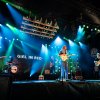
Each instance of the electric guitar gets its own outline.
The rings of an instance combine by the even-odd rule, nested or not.
[[[95,65],[95,66],[99,66],[100,64],[100,60],[98,61],[94,61]]]
[[[76,54],[65,55],[67,54],[61,54],[59,55],[62,61],[64,61],[68,60],[69,57],[74,55]]]

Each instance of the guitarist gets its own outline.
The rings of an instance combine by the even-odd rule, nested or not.
[[[64,60],[62,59],[61,58],[62,63],[61,70],[61,79],[64,80],[68,79],[68,62],[67,61],[68,59],[65,60],[64,58]],[[67,58],[68,56],[67,57],[68,54],[67,47],[68,46],[64,45],[59,53],[59,56],[62,58],[64,57],[61,57],[66,55]]]
[[[100,53],[96,53],[98,54],[95,56],[97,56],[94,62],[95,63],[94,70],[94,75],[96,79],[99,79],[100,77]]]

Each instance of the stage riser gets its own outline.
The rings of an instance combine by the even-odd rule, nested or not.
[[[79,99],[79,98],[83,100],[84,97],[84,99],[89,98],[100,98],[100,84],[98,83],[88,83],[84,82],[82,83],[78,82],[80,83],[66,82],[58,82],[60,81],[53,83],[38,83],[22,84],[13,84],[12,87],[11,100],[15,100],[13,99],[17,98],[17,100],[20,95],[23,98],[25,98],[25,100],[28,99],[26,100],[36,97],[38,98],[39,97],[47,98],[45,97],[53,97],[55,98],[60,97],[64,97],[68,98],[69,97],[70,99],[74,98]]]
[[[17,84],[17,81],[13,81],[11,76],[6,76],[4,75],[0,76],[0,98],[2,98],[2,100],[8,100],[9,97],[9,100],[19,100],[21,98],[24,100],[34,100],[30,98],[36,98],[34,97],[38,98],[42,97],[43,98],[51,97],[56,98],[60,97],[65,98],[63,97],[68,98],[73,99],[71,98],[81,99],[81,100],[89,98],[96,99],[98,98],[98,100],[100,99],[100,83],[99,79],[98,81],[93,80],[95,81],[89,81],[85,80],[83,81],[79,80],[73,81],[74,80],[69,80],[65,82],[57,80],[52,81],[54,82],[49,82],[49,80],[39,81],[38,79],[35,83],[35,80],[32,81],[32,79],[29,83],[29,80],[23,81],[19,81]]]

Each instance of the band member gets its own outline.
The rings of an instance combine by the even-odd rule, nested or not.
[[[99,79],[100,77],[100,53],[96,53],[98,54],[95,56],[97,56],[94,62],[95,63],[94,70],[94,75],[96,79]]]
[[[9,74],[10,73],[14,73],[14,74],[18,72],[19,63],[17,58],[15,58],[11,57],[9,61],[8,60],[7,65],[9,66],[8,69]]]
[[[64,80],[68,79],[68,55],[67,46],[64,45],[59,53],[59,55],[61,58],[61,63],[62,61],[61,66],[61,79]]]
[[[10,58],[9,58],[7,62],[6,61],[7,65],[9,65],[9,68],[11,66],[13,61],[13,57],[12,57]]]

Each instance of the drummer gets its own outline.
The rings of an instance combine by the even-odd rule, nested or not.
[[[9,67],[8,66],[8,71],[11,72],[11,70],[15,65],[17,69],[19,63],[17,58],[15,58],[11,57],[9,61],[8,60],[7,64]]]
[[[7,65],[11,65],[10,66],[14,65],[18,65],[19,63],[17,58],[15,58],[11,57],[11,58],[7,63]]]
[[[11,66],[13,61],[13,57],[12,56],[8,62],[7,60],[7,65]]]
[[[12,62],[13,65],[18,65],[19,63],[17,58],[14,58]]]

